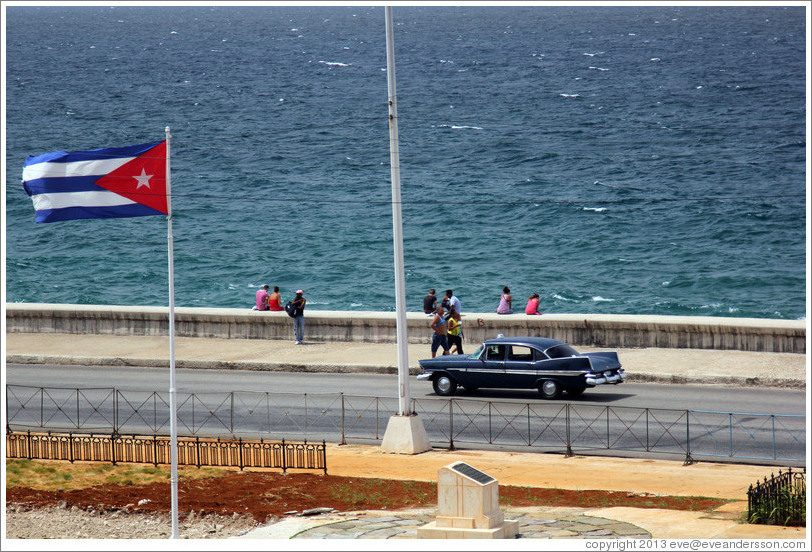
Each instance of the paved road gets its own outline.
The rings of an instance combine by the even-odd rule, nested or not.
[[[415,411],[419,413],[432,443],[438,446],[504,447],[508,449],[565,452],[569,444],[576,451],[614,451],[618,454],[666,454],[676,457],[696,457],[802,461],[805,457],[805,423],[802,392],[698,386],[631,384],[593,390],[571,400],[545,401],[532,392],[485,392],[448,399],[434,396],[428,383],[415,381],[412,394]],[[232,436],[361,442],[380,441],[397,404],[394,376],[381,375],[182,370],[178,374],[178,428],[180,435],[228,437]],[[109,433],[169,434],[168,372],[162,369],[9,365],[7,373],[7,420],[12,430],[41,429]]]
[[[592,404],[622,407],[650,408],[786,415],[802,415],[806,412],[804,391],[772,388],[736,388],[706,385],[646,384],[625,383],[617,386],[604,386],[588,390],[579,397],[564,397],[557,403]],[[280,372],[261,372],[246,370],[208,370],[178,369],[176,373],[178,392],[193,393],[232,391],[258,391],[276,393],[306,393],[310,394],[339,393],[370,396],[396,396],[397,377],[393,375]],[[168,368],[74,366],[7,364],[6,383],[16,385],[62,387],[110,387],[122,390],[165,392],[169,388]],[[460,393],[456,398],[484,400],[498,402],[545,403],[535,391],[483,390],[474,395]],[[425,399],[436,397],[429,382],[418,381],[412,376],[410,383],[412,398]]]

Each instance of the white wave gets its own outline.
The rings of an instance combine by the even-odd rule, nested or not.
[[[351,303],[351,305],[350,306],[354,308],[356,307],[360,307],[364,305],[363,303]]]
[[[658,62],[661,61],[661,58],[660,58],[654,57],[656,58],[651,58],[650,61],[654,62]]]
[[[662,287],[668,287],[670,285],[671,281],[663,281],[661,284]]]
[[[601,71],[609,71],[609,69],[607,68],[603,68],[594,66],[590,66],[589,69],[591,69]]]
[[[600,208],[588,207],[584,207],[583,210],[585,211],[600,212],[604,212],[608,209],[606,208]]]
[[[559,299],[557,300],[572,302],[573,300],[562,296],[558,294],[554,293],[553,292],[552,297],[555,299]]]
[[[562,97],[571,98],[575,98],[580,97],[580,94],[572,94],[560,93],[559,95]]]
[[[593,296],[592,298],[593,302],[612,302],[616,301],[614,299],[610,299],[599,296]]]
[[[330,66],[335,66],[346,67],[350,65],[345,63],[339,62],[338,62],[319,61],[318,63],[324,64]]]
[[[601,52],[589,53],[585,53],[583,54],[584,56],[593,57],[600,55],[601,55],[605,52],[602,51]]]
[[[452,125],[443,124],[438,126],[442,128],[461,129],[466,129],[483,130],[483,127],[474,126],[462,125]]]

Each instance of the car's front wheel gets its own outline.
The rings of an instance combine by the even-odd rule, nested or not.
[[[437,377],[433,381],[433,387],[436,394],[442,396],[450,396],[454,394],[458,384],[448,376],[443,374]]]
[[[539,384],[538,388],[539,392],[544,399],[552,400],[560,398],[563,390],[561,384],[554,380],[544,380]]]

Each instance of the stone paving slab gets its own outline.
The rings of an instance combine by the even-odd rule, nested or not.
[[[417,539],[417,528],[436,520],[432,510],[403,510],[396,513],[384,513],[373,511],[322,515],[307,519],[297,518],[286,518],[278,522],[252,531],[238,538],[333,539]],[[504,508],[505,518],[519,521],[519,539],[592,539],[596,538],[647,539],[653,537],[649,532],[630,523],[589,515],[586,508],[549,508],[539,507],[516,509]]]

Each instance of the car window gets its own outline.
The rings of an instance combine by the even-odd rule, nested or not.
[[[549,348],[544,351],[551,358],[565,358],[575,356],[579,354],[574,348],[567,344],[561,344]]]
[[[524,346],[514,345],[510,345],[508,355],[508,360],[513,361],[533,361],[533,351],[530,347]]]
[[[475,360],[480,358],[483,352],[484,346],[480,345],[475,352],[471,354],[470,358]]]
[[[505,346],[503,345],[488,345],[486,349],[486,360],[497,360],[499,361],[504,360]]]
[[[546,360],[550,358],[542,351],[537,349],[533,349],[534,357],[535,360]]]

